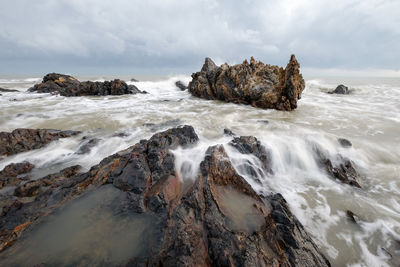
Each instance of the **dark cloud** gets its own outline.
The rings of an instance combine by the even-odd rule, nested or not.
[[[71,72],[172,72],[190,73],[198,68],[207,55],[219,62],[237,63],[253,55],[265,62],[282,65],[286,64],[290,54],[295,52],[303,67],[312,68],[363,69],[397,69],[400,58],[398,46],[400,39],[400,2],[372,0],[359,1],[339,0],[335,1],[319,0],[280,1],[246,0],[241,1],[213,0],[184,1],[172,0],[133,1],[123,0],[58,0],[21,0],[3,2],[0,14],[0,73],[27,72],[44,72],[56,69]]]

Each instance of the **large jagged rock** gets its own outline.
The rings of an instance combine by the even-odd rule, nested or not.
[[[329,266],[329,263],[313,242],[300,223],[289,210],[286,202],[280,194],[266,196],[258,195],[246,181],[236,171],[222,145],[210,147],[205,158],[200,165],[200,172],[194,182],[184,186],[175,167],[175,158],[171,150],[180,147],[188,147],[199,141],[193,128],[189,126],[181,126],[154,135],[148,140],[143,140],[131,147],[106,158],[86,173],[66,175],[69,170],[22,185],[15,190],[14,201],[4,208],[0,220],[0,250],[10,246],[20,237],[23,232],[34,228],[47,214],[51,214],[56,208],[88,190],[98,190],[102,185],[111,184],[120,190],[120,199],[109,204],[117,214],[133,214],[137,216],[153,216],[152,231],[157,234],[146,235],[147,239],[142,248],[146,253],[126,260],[123,265],[130,266]],[[262,156],[263,148],[254,137],[240,137],[234,143],[240,152],[261,157],[267,165],[268,159]],[[21,200],[28,197],[30,202]]]
[[[319,251],[300,223],[290,212],[284,199],[279,195],[273,195],[265,197],[259,196],[243,178],[237,174],[222,146],[215,146],[208,149],[206,158],[201,164],[199,177],[181,198],[178,194],[173,199],[166,203],[169,207],[170,212],[167,233],[162,250],[146,258],[132,259],[131,266],[143,264],[149,266],[178,266],[329,266],[329,262]]]
[[[93,96],[116,95],[143,93],[136,86],[132,85],[127,85],[124,81],[117,79],[112,81],[98,82],[93,82],[89,81],[81,82],[71,76],[67,75],[54,73],[51,73],[44,76],[42,83],[38,84],[28,90],[32,92],[45,93],[53,93],[58,94],[69,97],[74,96],[87,96],[91,95]]]
[[[59,139],[73,136],[82,133],[78,131],[64,131],[48,129],[25,129],[21,128],[15,130],[11,132],[0,132],[0,158],[19,153],[41,148],[51,142]]]
[[[189,84],[189,92],[195,96],[206,99],[215,99],[230,102],[248,104],[258,108],[284,110],[294,110],[297,106],[297,101],[305,87],[305,83],[300,71],[300,66],[293,54],[288,64],[285,69],[255,61],[252,57],[249,64],[246,59],[242,64],[231,66],[225,63],[218,68],[210,58],[206,58],[205,62],[200,72],[192,74],[192,80]]]

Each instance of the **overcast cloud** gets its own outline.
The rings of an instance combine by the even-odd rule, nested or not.
[[[219,62],[238,63],[252,55],[266,63],[285,65],[291,53],[295,53],[303,67],[317,69],[389,69],[398,71],[400,59],[400,0],[366,0],[362,1],[348,0],[282,0],[278,1],[254,0],[231,1],[225,0],[160,0],[140,1],[118,0],[2,0],[0,15],[0,73],[39,73],[51,71],[62,71],[70,73],[190,73],[198,69],[207,55]]]

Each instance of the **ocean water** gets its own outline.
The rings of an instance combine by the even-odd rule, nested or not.
[[[65,97],[47,94],[26,93],[28,88],[42,80],[37,77],[0,77],[0,87],[16,89],[20,91],[11,93],[0,92],[0,131],[11,131],[17,128],[45,128],[82,131],[82,135],[57,141],[39,150],[31,151],[6,158],[0,161],[0,169],[12,162],[27,160],[36,165],[35,179],[71,165],[80,164],[87,170],[105,157],[130,146],[156,132],[182,124],[192,125],[202,141],[195,147],[188,149],[179,148],[172,152],[176,155],[176,170],[186,182],[196,178],[199,165],[208,146],[223,143],[235,167],[259,193],[279,192],[284,196],[293,212],[312,236],[315,241],[334,266],[400,266],[400,79],[376,78],[332,78],[306,79],[306,87],[296,110],[289,112],[257,109],[250,106],[198,99],[175,87],[174,83],[179,80],[189,83],[190,76],[163,77],[146,77],[138,82],[127,82],[150,93],[137,95],[92,97]],[[223,135],[223,128],[228,128],[238,135],[251,135],[257,137],[271,152],[273,174],[257,171],[258,183],[242,168],[247,164],[259,166],[258,160],[238,153],[228,145],[231,138]],[[330,179],[314,160],[314,147],[321,147],[334,164],[338,164],[339,155],[351,159],[361,175],[361,190]],[[91,138],[101,139],[88,154],[81,155],[74,153]],[[351,95],[326,94],[341,82],[351,88]],[[352,223],[345,213],[348,209],[359,216],[359,224]],[[353,144],[350,148],[341,147],[337,138],[346,138]],[[82,80],[101,80],[113,78],[112,77],[76,77]]]

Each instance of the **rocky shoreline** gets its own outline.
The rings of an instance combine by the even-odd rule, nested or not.
[[[136,216],[154,216],[158,218],[157,222],[152,226],[157,233],[155,239],[148,242],[146,250],[150,253],[126,259],[124,266],[193,266],[218,266],[222,265],[249,266],[279,265],[286,266],[330,266],[329,262],[300,223],[290,211],[285,199],[278,193],[267,195],[258,195],[244,178],[237,173],[222,144],[209,147],[201,164],[198,176],[188,185],[184,185],[179,173],[175,168],[175,158],[171,150],[181,147],[190,148],[198,143],[199,139],[192,126],[180,126],[153,135],[149,140],[143,140],[131,147],[106,158],[88,172],[80,173],[80,166],[74,166],[36,180],[30,180],[29,172],[35,166],[26,162],[7,166],[0,174],[0,178],[5,186],[12,185],[17,186],[12,194],[2,194],[1,200],[2,210],[0,218],[0,252],[0,259],[20,237],[39,227],[46,217],[80,196],[99,189],[108,184],[119,190],[120,202],[111,208]],[[236,149],[240,154],[252,155],[259,159],[265,172],[271,171],[269,151],[254,137],[249,136],[233,137],[229,145]],[[323,151],[316,149],[316,156],[321,164],[334,179],[360,187],[356,181],[358,174],[349,160],[344,160],[341,168],[333,167],[331,162],[323,156]],[[32,139],[30,147],[42,145],[42,139]],[[32,133],[32,129],[24,133]]]

